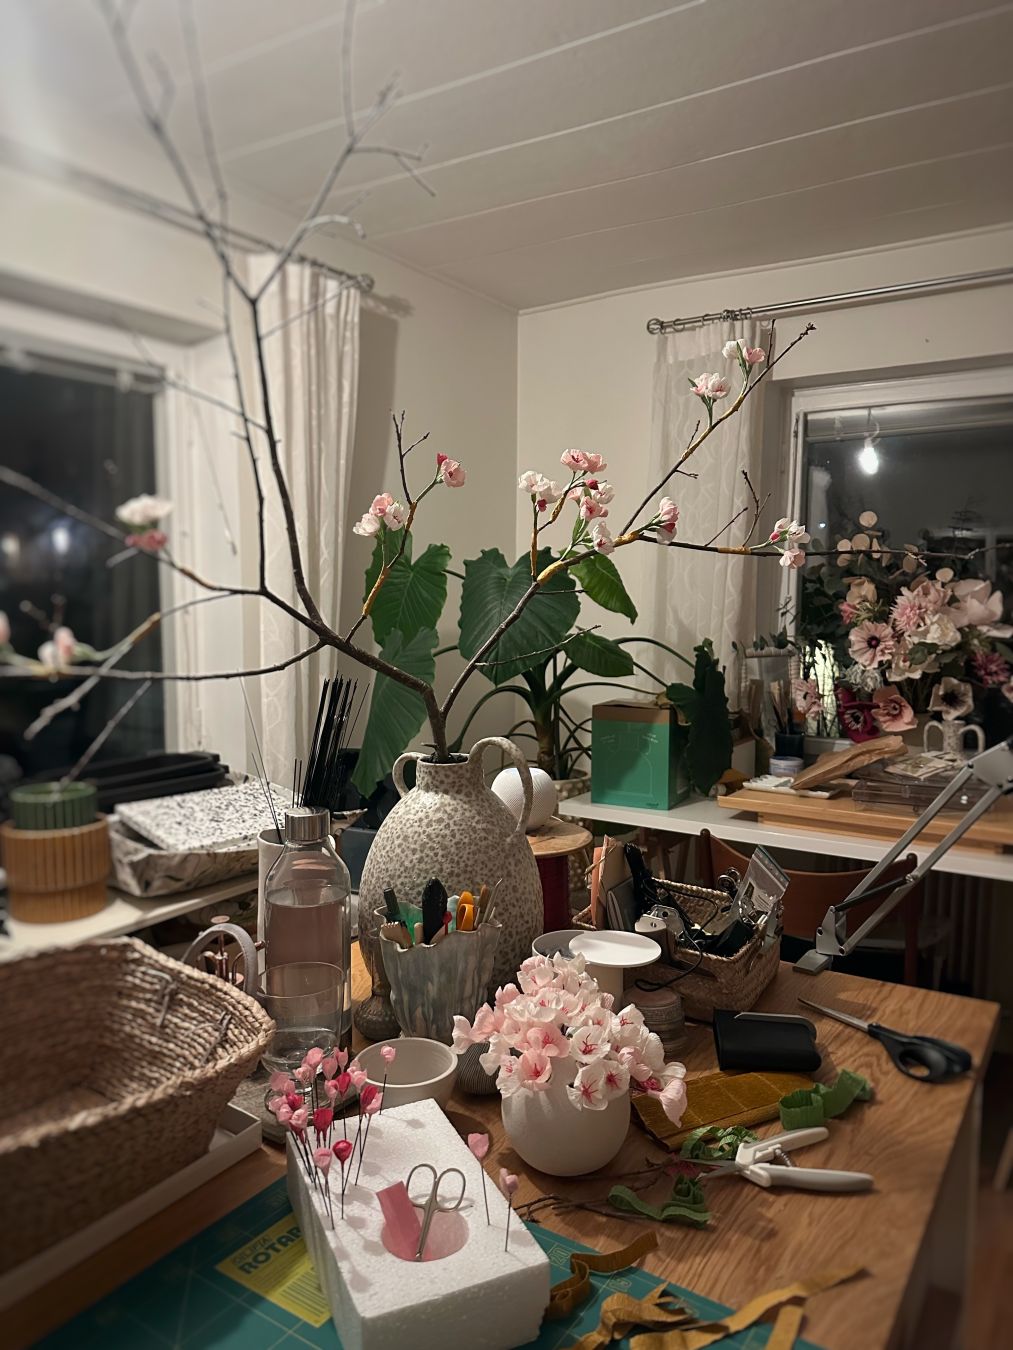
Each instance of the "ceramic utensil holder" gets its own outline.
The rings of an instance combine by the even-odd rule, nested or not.
[[[391,988],[391,1001],[400,1029],[405,1035],[428,1038],[450,1044],[452,1037],[454,1016],[458,1014],[471,1020],[488,995],[501,928],[494,920],[471,931],[451,931],[436,944],[423,944],[402,948],[380,928],[379,944],[385,972]],[[378,923],[385,916],[378,910]]]
[[[490,1175],[485,1178],[490,1220],[486,1220],[480,1165],[435,1102],[428,1100],[385,1110],[373,1120],[358,1185],[348,1180],[341,1220],[341,1169],[335,1162],[327,1176],[333,1207],[333,1228],[322,1197],[309,1182],[290,1138],[288,1145],[288,1187],[292,1205],[344,1350],[432,1350],[481,1345],[484,1350],[502,1350],[529,1343],[537,1336],[549,1298],[550,1265],[540,1246],[514,1214],[505,1250],[508,1205]],[[435,1216],[424,1261],[406,1261],[392,1252],[376,1192],[407,1180],[412,1167],[424,1163],[461,1170],[466,1180],[461,1209]],[[430,1183],[421,1172],[413,1180],[411,1197],[424,1199]]]
[[[8,907],[11,918],[24,922],[49,923],[73,920],[86,917],[101,910],[107,902],[107,882],[111,863],[108,825],[105,816],[77,828],[49,830],[24,830],[7,823],[0,827],[0,850],[8,875]]]

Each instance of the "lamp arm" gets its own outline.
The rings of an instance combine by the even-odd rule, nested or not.
[[[1004,795],[1013,792],[1013,737],[970,759],[906,832],[840,904],[830,906],[816,932],[816,945],[796,963],[795,970],[816,975],[830,966],[834,957],[848,955],[862,939],[875,928],[928,873],[937,861]],[[873,884],[972,777],[989,784],[986,791],[916,868],[852,934],[847,934],[846,910],[868,896]]]

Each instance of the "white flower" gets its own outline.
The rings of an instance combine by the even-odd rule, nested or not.
[[[616,547],[609,528],[601,517],[596,517],[591,525],[590,536],[596,551],[606,555],[612,553]]]
[[[923,643],[935,646],[943,650],[947,650],[959,644],[961,640],[959,629],[946,611],[938,611],[932,615],[926,624],[909,632],[908,636],[911,643]]]
[[[603,1084],[606,1097],[611,1100],[616,1097],[624,1095],[629,1089],[630,1075],[628,1068],[619,1061],[611,1059],[602,1060],[603,1068]]]
[[[518,490],[529,495],[534,495],[536,484],[542,479],[542,475],[532,470],[523,472],[518,480]]]
[[[725,343],[722,349],[722,354],[725,359],[738,359],[746,344],[744,339],[734,339]]]
[[[576,1076],[573,1085],[567,1087],[567,1093],[572,1103],[580,1109],[603,1110],[610,1099],[605,1080],[606,1074],[606,1066],[599,1061],[582,1065]]]
[[[383,521],[389,529],[396,531],[402,528],[407,517],[407,512],[405,507],[394,500],[384,513],[383,517]]]
[[[78,645],[72,630],[65,626],[55,628],[52,639],[41,645],[38,651],[38,659],[44,665],[52,669],[62,668],[73,664]]]
[[[570,1044],[572,1056],[583,1063],[589,1063],[603,1058],[611,1049],[607,1029],[603,1026],[590,1025],[578,1028],[571,1033]]]
[[[381,519],[371,513],[366,513],[352,527],[353,533],[360,536],[369,537],[377,534],[381,527]]]
[[[953,583],[951,590],[958,603],[948,611],[958,627],[973,626],[992,637],[1007,638],[1013,635],[1013,626],[1001,623],[1003,608],[1003,594],[993,588],[987,579],[976,580],[968,579]]]
[[[929,711],[939,711],[945,721],[954,721],[973,709],[974,702],[973,693],[970,683],[946,676],[934,687],[929,704]]]
[[[142,494],[126,501],[116,508],[116,517],[124,524],[136,530],[154,527],[172,511],[172,501],[147,494]]]

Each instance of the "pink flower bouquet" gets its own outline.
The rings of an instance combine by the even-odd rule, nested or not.
[[[666,1062],[660,1037],[646,1028],[642,1014],[632,1005],[615,1013],[611,995],[601,993],[595,980],[586,973],[584,958],[556,956],[532,956],[521,965],[517,983],[498,989],[492,1006],[484,1004],[471,1023],[461,1015],[454,1018],[453,1047],[461,1055],[472,1045],[489,1042],[480,1062],[489,1074],[497,1073],[497,1087],[504,1098],[522,1092],[544,1092],[557,1074],[565,1074],[568,1098],[577,1109],[603,1110],[609,1102],[633,1089],[658,1097],[669,1119],[678,1125],[685,1107],[684,1065]]]

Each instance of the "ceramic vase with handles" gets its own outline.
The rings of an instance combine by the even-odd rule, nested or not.
[[[371,1040],[399,1034],[389,1001],[389,987],[379,954],[375,912],[383,906],[385,889],[392,887],[401,903],[419,904],[425,884],[433,877],[440,878],[450,893],[500,883],[495,895],[495,917],[502,926],[492,973],[491,988],[512,981],[535,936],[543,932],[543,901],[538,871],[525,831],[532,804],[531,778],[524,755],[512,742],[498,736],[479,740],[468,754],[448,763],[434,763],[423,753],[409,752],[399,757],[391,772],[401,798],[379,828],[363,869],[359,893],[359,942],[373,981],[373,997],[359,1006],[355,1025]],[[482,755],[490,747],[506,754],[520,772],[525,796],[520,820],[487,787],[483,773]],[[409,791],[403,776],[407,761],[416,760],[416,786]]]
[[[608,1164],[617,1155],[627,1136],[630,1120],[630,1099],[628,1093],[613,1099],[601,1110],[575,1107],[565,1091],[574,1074],[561,1071],[564,1066],[555,1063],[548,1087],[542,1091],[521,1089],[502,1099],[502,1117],[509,1144],[528,1165],[549,1175],[574,1176],[594,1171]]]

